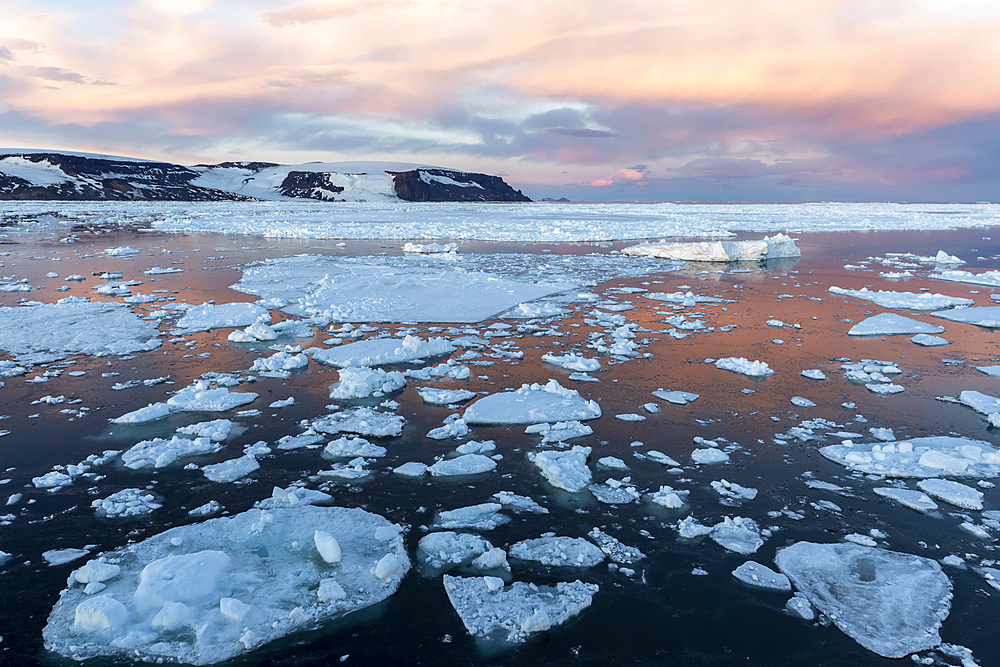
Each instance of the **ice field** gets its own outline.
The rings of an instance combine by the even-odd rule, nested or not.
[[[113,665],[133,661],[258,665],[343,664],[849,664],[989,665],[1000,662],[992,631],[1000,588],[1000,441],[1000,300],[995,205],[689,205],[115,204],[4,203],[0,268],[0,599],[19,601],[0,610],[0,663]]]

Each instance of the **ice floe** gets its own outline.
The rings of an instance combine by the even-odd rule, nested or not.
[[[270,315],[267,310],[257,304],[240,302],[221,304],[205,304],[198,306],[190,306],[185,309],[183,315],[177,322],[177,327],[181,332],[188,333],[203,331],[219,328],[246,327],[260,320],[270,321]]]
[[[983,493],[976,489],[952,480],[940,479],[922,479],[917,484],[918,488],[932,497],[958,507],[970,510],[983,510]]]
[[[948,311],[937,311],[930,314],[939,318],[961,323],[973,324],[979,326],[989,328],[1000,328],[1000,306],[985,306],[981,307],[976,307],[960,308]]]
[[[776,561],[779,568],[808,600],[841,630],[864,647],[884,657],[897,658],[938,646],[941,641],[938,630],[949,613],[952,594],[950,581],[936,561],[917,556],[849,543],[827,544],[799,542],[778,550]]]
[[[476,453],[467,453],[454,458],[443,459],[429,466],[427,470],[432,476],[457,476],[478,474],[493,471],[498,464],[492,458]]]
[[[729,357],[716,360],[714,365],[720,369],[751,377],[766,377],[775,373],[767,363],[759,360],[751,361],[743,357]]]
[[[425,340],[415,336],[408,335],[401,339],[393,338],[373,338],[315,352],[312,359],[319,363],[342,368],[351,367],[365,367],[410,362],[420,359],[452,353],[457,348],[444,338],[432,338]]]
[[[444,575],[444,586],[450,601],[467,629],[473,636],[521,644],[532,634],[549,630],[571,619],[590,606],[593,597],[599,590],[597,585],[578,581],[557,583],[553,586],[515,582],[505,587],[503,579],[495,577],[458,577]]]
[[[910,489],[891,487],[877,487],[873,489],[874,494],[887,498],[896,502],[903,506],[918,512],[924,513],[936,510],[938,506],[929,496],[922,492]]]
[[[578,391],[562,387],[556,380],[550,380],[547,384],[524,384],[517,391],[497,393],[480,399],[468,407],[464,414],[465,421],[471,425],[531,424],[546,422],[595,419],[601,417],[601,409],[595,401],[582,398]]]
[[[537,562],[543,565],[563,567],[592,567],[604,561],[605,556],[602,550],[586,539],[552,535],[547,535],[539,538],[524,540],[511,545],[509,552],[509,557],[518,559]]]
[[[651,257],[681,261],[718,262],[761,261],[782,258],[792,258],[802,256],[793,239],[782,233],[757,241],[709,241],[685,243],[664,243],[656,244],[650,243],[627,247],[622,251],[625,255]]]
[[[987,442],[967,438],[947,436],[927,436],[898,441],[862,444],[849,441],[839,444],[822,447],[819,451],[823,456],[852,470],[891,477],[931,478],[936,477],[970,477],[977,478],[994,477],[1000,475],[1000,451]]]
[[[945,331],[944,327],[932,325],[913,319],[891,313],[882,313],[870,317],[855,325],[848,331],[848,335],[857,336],[902,335],[917,334],[938,334]]]
[[[972,299],[925,292],[920,293],[887,291],[874,291],[864,288],[858,290],[848,289],[832,286],[827,289],[831,293],[871,302],[883,308],[916,310],[923,311],[937,310],[959,306],[970,306],[976,303]]]
[[[365,407],[336,412],[306,422],[303,424],[316,431],[329,434],[352,433],[363,436],[378,437],[392,437],[400,435],[405,421],[403,417]]]
[[[539,470],[545,479],[554,486],[573,493],[582,491],[592,481],[592,474],[586,463],[592,448],[577,445],[568,450],[556,451],[528,452],[528,458]]]
[[[788,577],[754,561],[746,561],[734,570],[732,574],[735,578],[749,585],[762,588],[785,591],[791,591],[791,584]]]
[[[477,395],[473,392],[461,389],[455,390],[443,389],[428,387],[421,387],[417,389],[418,394],[425,403],[433,405],[446,405],[468,401]]]
[[[402,389],[407,381],[400,371],[387,371],[366,367],[344,367],[339,370],[339,381],[331,386],[329,396],[333,399],[356,399],[381,396]]]
[[[224,661],[287,635],[312,628],[385,599],[396,590],[409,565],[399,528],[381,517],[359,509],[305,506],[262,511],[258,510],[175,528],[98,557],[100,561],[120,567],[119,573],[103,580],[105,587],[98,595],[86,595],[75,574],[55,605],[43,633],[46,648],[79,661],[104,655],[121,659],[211,664]],[[341,557],[337,563],[327,563],[318,552],[315,537],[317,529],[337,539]]]

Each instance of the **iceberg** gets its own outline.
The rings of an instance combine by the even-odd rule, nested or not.
[[[907,335],[918,334],[938,334],[945,331],[944,327],[940,327],[902,316],[890,313],[879,313],[881,314],[870,317],[855,325],[848,331],[848,335],[856,336]]]
[[[231,659],[292,633],[318,628],[331,620],[382,601],[395,592],[410,566],[399,527],[381,517],[357,508],[304,506],[247,512],[172,529],[98,557],[119,567],[119,573],[104,579],[100,596],[88,596],[75,574],[53,608],[43,633],[46,649],[78,661],[105,656],[127,661],[174,662],[204,665]],[[341,553],[338,563],[327,563],[317,551],[316,530],[336,538]]]
[[[177,322],[177,328],[184,333],[200,332],[218,328],[226,328],[247,327],[259,321],[270,320],[270,314],[266,309],[254,303],[236,302],[224,304],[206,304],[188,307],[184,314]]]
[[[955,477],[988,478],[1000,475],[1000,451],[987,442],[960,437],[944,436],[928,436],[905,440],[864,444],[848,444],[844,443],[822,447],[819,451],[825,457],[852,470],[889,477],[920,478]]]
[[[901,658],[912,653],[936,647],[941,641],[938,630],[950,611],[951,583],[936,561],[917,556],[849,543],[829,544],[799,542],[778,551],[775,559],[778,567],[820,612],[824,614],[842,631],[867,649],[887,658]]]
[[[605,560],[605,556],[602,550],[586,539],[562,536],[548,535],[539,538],[524,540],[511,545],[509,552],[509,557],[537,562],[549,566],[572,567],[591,567],[599,564]]]
[[[528,459],[538,468],[545,479],[552,485],[570,492],[575,493],[582,491],[592,481],[592,474],[586,464],[587,459],[592,451],[590,447],[584,447],[577,445],[566,451],[556,451],[528,452]]]
[[[649,243],[626,247],[622,252],[627,256],[650,257],[681,261],[716,262],[764,261],[773,259],[801,257],[801,252],[792,238],[782,233],[756,241],[709,241],[685,243]]]
[[[981,307],[976,307],[960,308],[949,311],[940,311],[932,312],[931,315],[939,318],[961,323],[973,324],[979,326],[989,328],[1000,328],[1000,306],[985,306]]]
[[[464,415],[465,422],[472,425],[534,424],[544,422],[552,422],[595,419],[601,416],[601,410],[596,401],[583,399],[578,391],[562,387],[556,380],[549,380],[548,384],[523,384],[517,391],[492,394],[480,399],[467,408]]]
[[[827,290],[831,293],[867,301],[884,308],[926,311],[944,309],[959,306],[972,306],[975,302],[971,299],[959,297],[953,297],[941,294],[886,291],[874,291],[864,288],[859,290],[847,289],[831,285]]]
[[[455,351],[456,347],[443,338],[432,338],[425,340],[408,334],[403,339],[393,338],[373,338],[319,351],[313,354],[313,360],[323,364],[342,368],[351,367],[365,367],[410,362],[427,357],[449,354]]]

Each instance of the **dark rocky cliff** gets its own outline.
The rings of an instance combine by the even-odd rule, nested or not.
[[[417,202],[482,201],[498,201],[531,202],[529,198],[513,188],[498,176],[438,169],[416,169],[402,172],[389,172],[393,178],[395,193],[400,199]]]

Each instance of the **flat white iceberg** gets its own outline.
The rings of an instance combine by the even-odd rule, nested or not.
[[[550,535],[532,539],[524,540],[511,545],[509,552],[510,557],[522,560],[529,560],[549,566],[572,567],[592,567],[604,561],[605,556],[602,550],[586,539],[561,536]]]
[[[549,380],[547,384],[524,384],[517,391],[497,393],[480,399],[465,409],[464,420],[471,425],[533,424],[543,422],[551,422],[595,419],[601,417],[601,410],[596,401],[583,399],[578,391],[562,387],[556,380]]]
[[[870,317],[855,325],[848,331],[848,335],[857,336],[903,335],[922,334],[938,334],[945,331],[944,327],[940,327],[892,313],[882,313]]]
[[[759,360],[751,361],[742,357],[730,357],[726,358],[721,358],[715,361],[715,366],[720,369],[751,377],[766,377],[775,373],[770,369],[767,363]]]
[[[821,447],[820,452],[823,456],[852,470],[889,477],[931,478],[942,477],[961,477],[984,478],[1000,476],[1000,451],[989,443],[962,437],[942,436],[928,436],[904,440],[864,444],[840,444]]]
[[[403,417],[392,414],[380,412],[371,408],[363,407],[352,410],[342,411],[323,416],[308,422],[308,426],[316,431],[329,434],[350,433],[372,437],[394,437],[400,435],[405,421]]]
[[[573,420],[560,422],[535,424],[530,425],[525,428],[525,433],[537,435],[541,435],[541,444],[562,443],[570,439],[587,436],[593,434],[593,429],[589,426],[579,421]]]
[[[177,321],[177,328],[184,332],[196,332],[219,328],[246,327],[262,320],[270,321],[270,314],[266,309],[254,303],[235,302],[224,304],[204,304],[200,306],[191,306],[184,311],[184,315]]]
[[[577,445],[566,451],[554,451],[528,452],[528,459],[538,468],[545,479],[554,486],[573,493],[582,491],[592,481],[592,474],[586,463],[592,448]]]
[[[725,517],[723,521],[713,526],[708,534],[711,539],[726,549],[742,555],[746,555],[756,552],[764,543],[757,525],[752,519],[741,517]]]
[[[74,300],[65,300],[55,304],[36,304],[13,307],[0,307],[0,329],[4,334],[0,339],[0,349],[8,353],[20,364],[34,364],[55,361],[74,355],[90,355],[97,356],[122,355],[155,349],[161,345],[155,324],[141,319],[122,304]]]
[[[938,630],[949,613],[952,594],[950,581],[936,561],[917,556],[849,543],[825,544],[799,542],[777,551],[776,562],[779,568],[819,611],[828,617],[837,627],[864,647],[884,657],[897,658],[938,646],[941,642]]]
[[[749,585],[769,589],[785,591],[791,591],[791,584],[788,577],[754,561],[747,561],[735,569],[732,574],[735,578]]]
[[[986,286],[991,287],[1000,287],[1000,271],[995,270],[976,273],[964,270],[943,270],[939,272],[930,274],[931,279],[932,278],[954,282]]]
[[[78,661],[103,656],[129,661],[178,662],[201,665],[225,661],[292,633],[313,629],[356,610],[369,607],[394,593],[410,565],[399,529],[380,516],[358,509],[308,506],[253,511],[172,529],[100,557],[121,567],[119,575],[105,582],[100,599],[85,595],[83,586],[72,580],[52,610],[43,633],[46,648]],[[314,536],[318,529],[336,537],[341,553],[340,561],[332,565],[317,557]],[[322,595],[323,582],[333,580],[345,595]],[[334,587],[327,583],[325,588],[330,594]]]
[[[592,597],[600,590],[597,585],[578,581],[558,583],[554,586],[535,585],[517,581],[505,587],[503,580],[495,577],[475,577],[467,578],[444,575],[444,586],[450,601],[467,629],[473,636],[522,644],[531,634],[548,630],[569,620],[591,605]]]
[[[924,334],[918,334],[908,339],[912,342],[918,345],[928,347],[941,346],[951,344],[948,340],[941,337]]]
[[[421,387],[417,389],[418,394],[425,403],[433,405],[445,405],[467,401],[476,396],[474,392],[462,389],[454,390],[433,388],[431,387]]]
[[[548,352],[542,356],[542,361],[573,371],[586,372],[592,372],[600,369],[600,362],[595,358],[585,358],[578,354],[557,355]]]
[[[698,399],[700,395],[694,393],[676,390],[666,390],[660,389],[651,393],[652,395],[673,404],[684,405]]]
[[[683,243],[642,244],[625,248],[622,252],[630,256],[655,257],[665,259],[684,261],[715,262],[759,261],[781,258],[801,257],[801,252],[797,247],[793,239],[783,234],[778,234],[773,237],[767,237],[758,241],[710,241]]]
[[[373,397],[380,397],[392,392],[400,390],[405,386],[406,380],[402,373],[398,371],[387,371],[366,367],[344,367],[339,370],[339,381],[331,386],[329,396],[333,399],[343,400]]]
[[[961,306],[970,306],[976,303],[972,299],[925,292],[920,293],[887,291],[873,291],[866,288],[855,290],[832,286],[827,290],[834,294],[855,298],[873,303],[883,308],[916,310],[923,311],[937,310]]]
[[[226,483],[235,481],[259,469],[259,464],[251,453],[243,456],[231,459],[215,464],[204,466],[202,470],[205,477],[212,481],[220,483]]]
[[[319,363],[342,368],[374,366],[410,362],[427,357],[438,356],[454,352],[457,348],[444,338],[432,338],[425,340],[415,336],[408,335],[403,338],[373,338],[319,351],[313,355],[313,360]]]
[[[976,307],[960,308],[948,311],[938,311],[930,314],[933,316],[955,322],[971,324],[988,328],[1000,328],[1000,306],[985,306],[981,307]]]
[[[179,437],[175,435],[169,439],[157,438],[141,441],[122,454],[121,459],[125,466],[132,469],[138,469],[148,467],[161,468],[171,464],[180,458],[205,454],[214,453],[222,449],[221,445],[207,437],[197,437],[193,439]]]
[[[933,497],[958,507],[970,510],[983,510],[983,493],[976,489],[952,480],[938,479],[923,479],[917,483],[918,488],[922,491]]]
[[[873,489],[876,494],[894,501],[910,509],[923,513],[930,512],[938,509],[938,505],[926,494],[916,490],[892,487],[877,487]]]
[[[443,459],[429,466],[426,470],[433,476],[457,476],[478,474],[493,471],[498,464],[492,458],[476,453],[469,453],[453,458]]]
[[[451,531],[440,531],[430,533],[421,538],[418,544],[417,558],[431,567],[440,569],[449,568],[471,560],[494,548],[490,542],[476,535]]]

